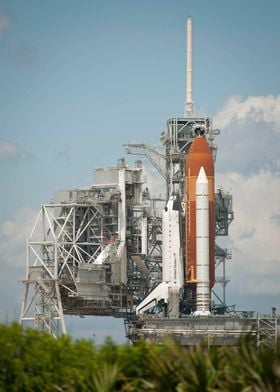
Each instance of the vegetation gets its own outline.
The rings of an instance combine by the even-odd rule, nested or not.
[[[212,348],[200,347],[186,348],[178,346],[173,341],[167,341],[161,346],[144,342],[140,342],[134,346],[128,345],[117,345],[108,338],[101,347],[97,348],[91,340],[74,340],[66,335],[56,339],[47,334],[31,329],[23,330],[17,323],[10,326],[0,324],[0,391],[94,391],[98,392],[121,391],[159,391],[164,392],[173,391],[177,392],[192,391],[229,391],[260,392],[280,391],[280,351],[267,348],[256,349],[252,343],[248,340],[241,342],[239,347],[232,347]]]

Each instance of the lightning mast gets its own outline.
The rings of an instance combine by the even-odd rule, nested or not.
[[[192,18],[188,16],[186,24],[186,35],[187,33],[186,42],[187,46],[186,51],[186,87],[185,108],[185,117],[193,117],[194,115],[194,104],[192,94]]]

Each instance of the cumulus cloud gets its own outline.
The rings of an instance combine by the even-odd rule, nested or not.
[[[232,282],[228,289],[229,297],[232,290],[244,296],[249,295],[256,300],[252,306],[256,306],[258,296],[266,296],[267,300],[280,296],[280,247],[279,243],[280,233],[280,166],[279,162],[280,130],[280,96],[258,97],[249,97],[243,100],[238,97],[231,97],[214,118],[214,124],[222,130],[218,141],[219,145],[217,164],[217,183],[233,194],[233,202],[235,217],[230,230],[230,238],[233,251],[233,261],[230,266]]]
[[[215,124],[222,128],[226,128],[233,123],[243,124],[247,119],[253,122],[269,124],[272,130],[277,133],[280,133],[280,96],[268,95],[270,96],[250,96],[243,100],[238,96],[234,96],[229,99],[221,110],[215,115],[214,120]]]
[[[10,20],[6,14],[1,12],[0,13],[0,34],[6,31],[10,28],[11,24]]]
[[[0,159],[15,159],[27,157],[30,155],[25,150],[16,144],[6,140],[0,139]]]
[[[280,134],[280,96],[254,96],[242,100],[240,97],[233,97],[228,100],[220,111],[213,117],[214,126],[221,129],[221,134],[218,142],[220,147],[218,153],[217,168],[247,173],[256,173],[261,170],[265,169],[276,173],[280,173],[280,160],[279,156]]]
[[[247,177],[237,173],[226,173],[219,175],[219,179],[226,189],[231,189],[233,196],[235,216],[235,220],[232,224],[230,232],[231,241],[234,249],[238,257],[237,263],[240,263],[239,268],[244,263],[250,266],[254,270],[253,272],[262,275],[271,274],[280,276],[280,254],[279,249],[280,228],[277,222],[272,218],[279,205],[280,183],[279,178],[274,176],[269,172],[264,171],[254,175]],[[279,284],[279,295],[280,293],[280,282]]]

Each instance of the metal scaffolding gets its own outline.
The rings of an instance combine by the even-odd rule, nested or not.
[[[148,339],[157,343],[161,343],[168,337],[172,336],[179,343],[186,346],[201,345],[201,344],[210,346],[215,345],[219,346],[232,345],[237,345],[241,338],[250,335],[255,341],[257,346],[264,345],[276,348],[276,342],[280,335],[279,331],[280,321],[280,317],[263,316],[258,318],[250,317],[238,317],[236,313],[229,316],[222,316],[198,317],[190,316],[178,319],[158,318],[154,318],[146,316],[135,320],[130,323],[128,329],[128,334],[131,340],[134,342],[140,339]]]
[[[25,290],[20,319],[21,323],[30,324],[41,330],[47,330],[55,336],[66,331],[64,320],[64,314],[83,315],[110,315],[116,317],[127,317],[133,310],[133,306],[141,300],[161,274],[161,243],[160,218],[157,214],[157,200],[150,199],[148,192],[142,192],[142,162],[136,162],[136,167],[128,168],[124,160],[120,160],[115,168],[98,169],[94,170],[94,185],[87,189],[76,189],[57,192],[52,203],[43,205],[41,209],[27,243],[27,261],[26,276],[23,282]]]
[[[47,329],[56,336],[60,329],[65,334],[64,313],[70,312],[71,306],[71,299],[79,296],[79,266],[83,264],[93,265],[104,248],[104,236],[112,235],[113,222],[107,223],[105,213],[100,208],[100,204],[96,203],[87,204],[82,201],[78,203],[55,203],[42,206],[27,244],[27,273],[25,281],[25,293],[21,316],[21,321],[34,321],[34,325],[40,329]],[[81,199],[83,200],[84,192],[82,192]],[[106,301],[104,296],[104,306],[106,306]]]
[[[258,315],[257,320],[257,345],[260,346],[265,346],[274,348],[276,351],[277,345],[277,340],[279,339],[280,333],[280,321],[279,317],[277,318],[276,314],[272,314],[271,316],[266,316]]]

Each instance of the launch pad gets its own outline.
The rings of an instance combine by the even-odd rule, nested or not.
[[[275,348],[280,335],[277,326],[279,327],[280,321],[276,316],[270,315],[254,317],[247,315],[247,317],[241,317],[235,314],[224,316],[215,316],[201,317],[187,316],[179,319],[157,318],[146,317],[131,321],[128,325],[127,333],[130,340],[134,342],[140,339],[150,340],[157,343],[161,343],[166,339],[171,338],[180,344],[185,346],[202,345],[212,346],[237,345],[240,339],[244,338],[250,335],[257,345],[263,344]]]
[[[213,141],[220,131],[214,128],[209,117],[195,116],[192,98],[192,22],[188,17],[187,85],[184,117],[168,118],[166,130],[160,135],[161,147],[153,147],[143,144],[124,144],[126,153],[146,157],[156,170],[162,179],[161,197],[152,197],[146,185],[142,162],[138,160],[133,166],[128,166],[124,158],[120,159],[115,167],[94,169],[92,185],[86,188],[58,191],[51,202],[42,206],[27,243],[27,267],[24,282],[25,291],[21,311],[20,322],[48,332],[55,336],[66,331],[64,315],[80,315],[110,316],[124,318],[127,328],[127,336],[133,342],[142,338],[158,342],[168,335],[176,338],[181,344],[188,345],[205,343],[218,345],[235,344],[240,337],[249,333],[256,337],[257,344],[275,344],[280,332],[280,319],[275,315],[255,318],[249,313],[240,314],[228,306],[226,299],[226,286],[230,279],[226,275],[226,263],[231,257],[231,251],[218,245],[217,239],[228,235],[229,226],[233,219],[232,195],[214,187],[214,165],[218,148]]]

